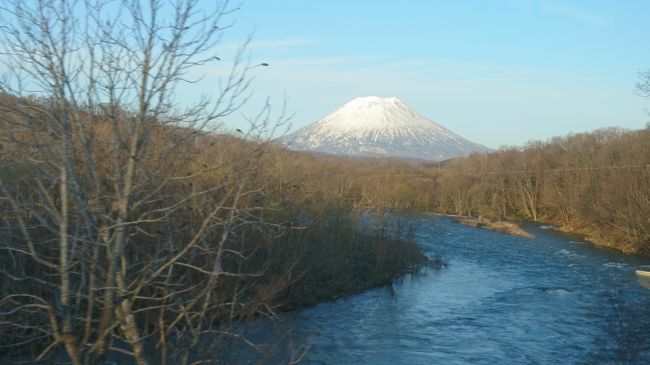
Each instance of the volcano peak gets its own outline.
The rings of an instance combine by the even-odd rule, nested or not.
[[[439,161],[455,157],[464,156],[474,152],[489,152],[487,147],[471,142],[435,123],[413,110],[396,97],[365,96],[353,99],[322,119],[303,128],[285,137],[284,142],[293,150],[305,150],[342,155],[393,157]]]

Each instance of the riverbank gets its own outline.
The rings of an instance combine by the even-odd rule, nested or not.
[[[580,226],[572,225],[563,225],[558,222],[554,222],[550,221],[549,223],[552,224],[552,229],[559,232],[580,236],[585,242],[597,247],[611,249],[622,252],[622,253],[636,255],[646,257],[650,257],[650,252],[642,250],[644,246],[634,245],[630,243],[626,244],[616,240],[603,237],[599,233],[600,231],[592,227],[588,224],[578,225]]]
[[[339,230],[335,237],[330,233],[312,229],[291,232],[286,247],[301,253],[293,271],[298,278],[288,286],[285,296],[280,298],[279,303],[282,310],[289,310],[316,305],[321,302],[334,300],[381,286],[388,285],[410,273],[431,262],[430,258],[425,255],[421,246],[413,240],[365,233],[355,230]]]
[[[571,225],[563,224],[552,219],[542,219],[532,223],[542,224],[542,229],[547,229],[567,234],[579,236],[581,240],[598,248],[610,249],[627,254],[636,255],[644,257],[650,257],[650,251],[643,251],[638,249],[639,245],[625,244],[598,234],[600,231],[594,228],[593,225],[585,223],[581,224],[575,223]],[[476,228],[486,229],[527,238],[531,238],[534,236],[524,230],[516,223],[509,221],[493,221],[482,217],[478,218],[451,214],[435,213],[424,213],[431,215],[448,217],[452,219],[457,223]]]
[[[626,254],[630,254],[648,257],[650,253],[637,250],[636,247],[629,245],[621,245],[620,243],[614,242],[598,235],[596,229],[587,225],[563,225],[559,222],[551,220],[545,220],[535,222],[545,224],[542,229],[548,229],[563,233],[580,236],[583,241],[596,247],[616,250]],[[516,223],[505,221],[494,221],[481,217],[477,218],[452,215],[443,215],[453,218],[456,222],[470,227],[486,229],[531,239],[533,235],[525,231]]]

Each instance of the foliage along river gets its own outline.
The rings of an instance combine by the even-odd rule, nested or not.
[[[535,236],[529,239],[460,225],[447,218],[415,217],[415,239],[429,251],[443,253],[449,267],[408,277],[390,287],[379,288],[288,314],[284,321],[291,319],[294,326],[292,337],[309,341],[311,345],[303,363],[310,364],[650,364],[648,353],[642,352],[650,342],[650,291],[639,287],[633,269],[650,267],[650,260],[593,247],[574,237],[559,234],[532,224],[523,227]]]

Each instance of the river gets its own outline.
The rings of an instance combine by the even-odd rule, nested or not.
[[[422,274],[410,276],[395,284],[288,314],[285,318],[294,324],[293,337],[311,343],[303,363],[312,364],[595,364],[599,363],[648,364],[650,358],[645,350],[650,343],[650,291],[640,287],[633,271],[637,268],[650,268],[650,260],[594,247],[575,237],[560,234],[539,225],[525,225],[524,229],[533,234],[535,238],[525,238],[459,225],[448,218],[418,217],[412,218],[416,240],[429,252],[442,253],[449,265],[441,270],[428,269]]]

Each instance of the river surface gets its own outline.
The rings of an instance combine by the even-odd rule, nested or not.
[[[412,220],[416,240],[429,251],[443,254],[449,266],[440,270],[428,269],[422,274],[410,276],[389,287],[379,288],[335,301],[320,304],[288,315],[294,324],[293,337],[311,343],[304,364],[621,364],[650,364],[647,348],[650,343],[650,291],[639,287],[633,269],[642,268],[650,270],[650,260],[596,248],[575,237],[562,235],[538,225],[523,226],[535,238],[523,238],[460,225],[447,218],[416,217]]]

